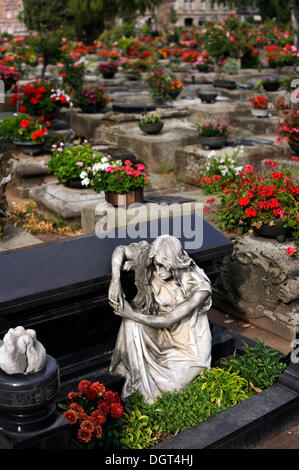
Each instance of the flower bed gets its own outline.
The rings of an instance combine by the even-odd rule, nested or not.
[[[108,448],[137,449],[148,448],[190,428],[240,403],[274,384],[287,366],[282,360],[279,352],[268,348],[257,340],[256,347],[251,347],[245,344],[241,355],[234,353],[232,357],[222,362],[222,367],[215,367],[210,370],[205,370],[202,375],[193,380],[186,389],[180,392],[164,393],[151,405],[146,404],[141,395],[135,393],[122,403],[117,393],[107,389],[98,382],[81,381],[79,385],[79,392],[69,392],[67,402],[59,405],[72,426],[74,438],[88,448]]]

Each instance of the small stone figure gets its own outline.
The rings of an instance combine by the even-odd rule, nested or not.
[[[151,244],[145,241],[117,247],[112,255],[112,277],[109,289],[109,301],[116,315],[123,317],[110,367],[110,374],[124,376],[125,382],[122,393],[122,398],[128,397],[136,390],[143,395],[146,402],[151,403],[163,392],[183,389],[206,368],[210,368],[211,358],[211,334],[207,314],[211,306],[211,285],[208,278],[183,249],[179,240],[171,235],[162,235]],[[126,270],[134,270],[137,294],[131,305],[125,300],[120,281],[120,272],[122,268]]]
[[[7,185],[11,180],[11,176],[9,175],[1,180],[0,185],[0,217],[3,218],[7,218],[9,215],[7,211],[8,205],[6,197],[6,189]]]
[[[0,340],[0,367],[6,374],[32,374],[40,371],[44,368],[46,361],[46,351],[42,344],[37,340],[35,331],[30,329],[26,330],[21,326],[19,326],[14,329],[10,329],[4,337],[2,342]]]

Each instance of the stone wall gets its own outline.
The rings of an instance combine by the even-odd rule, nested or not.
[[[282,244],[272,240],[252,235],[246,235],[235,239],[234,244],[234,250],[232,255],[224,258],[220,264],[220,276],[214,287],[214,305],[223,311],[234,315],[266,330],[287,340],[295,340],[299,324],[299,259],[291,258],[285,251],[291,242]]]

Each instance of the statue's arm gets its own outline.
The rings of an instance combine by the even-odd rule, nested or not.
[[[184,301],[175,307],[167,314],[162,316],[148,315],[141,314],[140,312],[133,310],[129,304],[125,301],[124,309],[123,311],[119,310],[116,313],[125,318],[127,318],[140,323],[146,326],[149,326],[155,328],[171,328],[174,324],[178,322],[184,318],[188,315],[195,309],[203,305],[210,295],[210,293],[207,289],[202,291],[195,291]]]
[[[134,260],[136,256],[136,252],[132,245],[126,246],[119,245],[114,251],[112,255],[112,271],[111,280],[108,293],[108,298],[110,302],[114,305],[120,305],[121,308],[123,308],[124,296],[121,285],[120,280],[120,274],[125,261],[130,260]]]

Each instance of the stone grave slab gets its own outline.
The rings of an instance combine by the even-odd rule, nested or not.
[[[36,237],[8,223],[8,227],[2,240],[0,240],[0,252],[3,252],[31,246],[36,245],[44,243]]]
[[[295,340],[298,329],[299,295],[299,259],[291,259],[285,250],[292,242],[279,243],[273,239],[256,236],[252,234],[240,237],[235,240],[233,254],[220,262],[220,276],[215,285],[215,305],[225,312],[232,313],[240,318],[287,340]]]
[[[188,184],[199,186],[201,178],[200,173],[205,171],[212,155],[221,157],[225,157],[227,155],[231,155],[236,151],[238,147],[228,146],[218,150],[213,151],[204,149],[201,145],[191,145],[189,146],[177,148],[175,152],[175,173],[178,180]],[[277,157],[278,161],[281,159],[285,162],[285,160],[291,153],[287,144],[283,142],[279,144],[275,144],[275,138],[272,137],[273,141],[272,145],[264,145],[255,143],[251,146],[243,146],[236,158],[236,160],[240,165],[251,164],[260,170],[263,166],[263,161],[267,158],[271,159]]]
[[[108,142],[114,143],[126,148],[133,152],[147,166],[150,171],[159,172],[172,170],[175,166],[175,150],[183,145],[194,144],[199,141],[198,133],[195,127],[190,124],[187,120],[181,119],[169,119],[164,121],[164,126],[160,134],[156,135],[147,135],[142,132],[136,124],[136,122],[126,123],[122,123],[118,125],[102,126],[96,130],[95,138],[100,138]]]
[[[52,212],[56,214],[60,214],[67,219],[79,218],[81,215],[81,209],[84,204],[91,202],[99,202],[104,199],[104,195],[95,193],[92,189],[74,189],[68,188],[57,182],[46,184],[30,189],[29,193],[29,197],[39,204],[45,207]]]
[[[50,157],[48,154],[35,157],[31,157],[26,155],[22,153],[18,153],[18,155],[10,160],[10,169],[15,187],[15,190],[18,195],[22,197],[28,197],[29,191],[32,187],[38,186],[44,183],[49,174],[48,169],[46,165]]]

